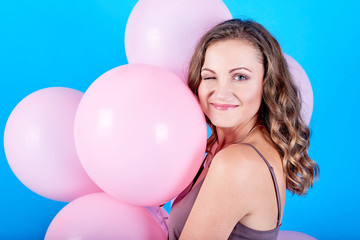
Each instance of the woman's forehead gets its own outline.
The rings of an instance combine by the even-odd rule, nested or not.
[[[237,68],[241,66],[247,66],[253,68],[258,68],[263,64],[261,52],[251,44],[248,40],[240,39],[226,39],[228,40],[217,41],[210,45],[205,53],[205,55],[203,67],[210,68],[214,68],[222,66],[226,66],[230,68]]]

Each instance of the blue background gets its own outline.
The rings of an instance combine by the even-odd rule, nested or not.
[[[283,221],[282,230],[293,230],[306,233],[320,239],[360,239],[357,227],[360,211],[358,204],[360,195],[356,184],[359,175],[360,159],[357,152],[359,131],[357,124],[359,118],[357,93],[360,86],[359,76],[360,62],[359,34],[360,30],[358,17],[360,8],[356,1],[295,1],[291,0],[271,1],[247,0],[224,0],[234,17],[244,17],[254,19],[262,24],[277,37],[284,51],[297,60],[306,71],[312,83],[314,95],[314,109],[310,125],[312,132],[310,156],[320,164],[321,173],[318,181],[305,197],[292,196],[288,191]],[[94,0],[33,0],[1,1],[0,8],[0,127],[2,133],[7,120],[13,108],[27,95],[42,88],[58,86],[73,88],[84,92],[87,88],[98,76],[115,67],[127,63],[124,47],[124,33],[127,19],[136,1]],[[42,239],[51,220],[65,204],[43,198],[27,189],[13,174],[6,160],[3,148],[0,149],[0,239]]]

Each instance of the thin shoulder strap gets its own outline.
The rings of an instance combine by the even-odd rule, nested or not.
[[[201,173],[204,168],[204,164],[206,160],[208,155],[207,154],[203,161],[200,168],[199,169],[195,177],[196,178],[194,178],[189,191],[192,189],[195,184]]]
[[[280,224],[281,208],[281,203],[279,190],[275,174],[273,168],[266,159],[252,144],[248,143],[240,143],[246,145],[247,145],[253,148],[260,156],[264,161],[268,167],[271,174],[275,189],[276,193],[277,203],[278,207],[278,211],[277,228]]]

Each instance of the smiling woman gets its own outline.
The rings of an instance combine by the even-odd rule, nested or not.
[[[249,124],[254,125],[257,120],[257,112],[260,106],[262,97],[262,81],[264,73],[264,68],[257,50],[246,40],[230,39],[229,40],[217,42],[211,45],[206,51],[204,64],[201,73],[201,80],[198,90],[200,103],[205,114],[216,127],[240,127],[245,131],[243,124]]]
[[[304,195],[312,185],[319,172],[318,165],[307,156],[309,144],[309,130],[300,117],[300,102],[297,91],[289,72],[279,44],[266,29],[256,22],[235,19],[219,24],[204,35],[198,44],[190,64],[188,79],[188,86],[198,98],[212,132],[207,144],[207,155],[202,166],[192,183],[175,200],[170,214],[169,225],[169,239],[276,239],[280,228],[285,198],[286,189],[299,195]]]

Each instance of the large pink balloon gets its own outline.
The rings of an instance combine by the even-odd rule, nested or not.
[[[154,66],[139,64],[130,64],[112,69],[98,78],[89,88],[80,102],[75,122],[75,142],[80,159],[89,176],[107,193],[125,202],[137,205],[148,206],[158,205],[167,202],[176,196],[191,182],[202,162],[206,145],[206,125],[203,113],[195,97],[182,80],[168,70]]]
[[[12,112],[6,124],[4,136],[4,146],[7,159],[11,168],[20,181],[30,189],[40,195],[54,200],[63,201],[70,201],[80,196],[94,192],[101,191],[88,176],[82,167],[77,155],[74,142],[73,131],[75,115],[77,108],[83,93],[73,89],[57,87],[39,90],[33,93],[28,96],[19,103]]]
[[[212,27],[221,22],[232,18],[231,14],[222,0],[139,0],[130,14],[127,24],[125,34],[125,47],[127,58],[129,63],[145,63],[160,66],[170,70],[175,73],[185,81],[189,62],[197,42],[204,33]]]
[[[302,107],[301,105],[301,112],[300,112],[303,119],[306,124],[310,124],[309,123],[311,119],[313,107],[313,93],[311,84],[309,79],[306,73],[299,63],[293,58],[290,56],[284,53],[284,56],[287,62],[289,70],[297,87],[298,87],[300,94]]]
[[[315,238],[311,236],[304,233],[293,231],[280,231],[277,239],[280,240],[316,240]]]
[[[62,239],[94,239],[111,240],[115,239],[140,240],[167,239],[160,225],[152,215],[145,208],[128,205],[121,202],[111,197],[104,193],[95,193],[78,198],[71,202],[60,211],[53,220],[48,228],[45,238],[45,240]]]

